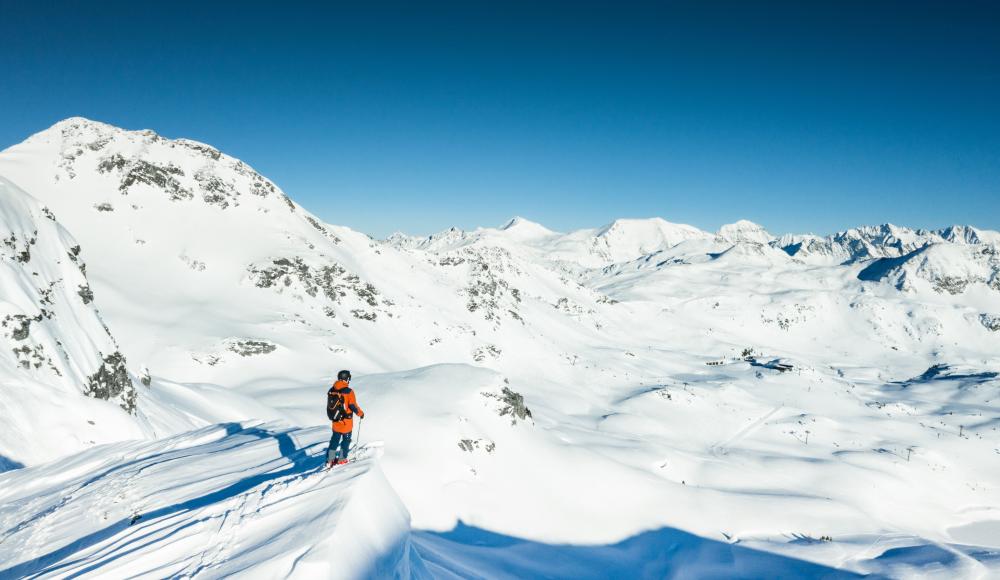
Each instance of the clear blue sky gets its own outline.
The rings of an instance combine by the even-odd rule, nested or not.
[[[756,220],[775,232],[824,232],[886,221],[923,228],[963,223],[1000,230],[1000,5],[996,2],[663,2],[655,4],[612,2],[315,3],[291,2],[60,2],[0,0],[0,148],[13,144],[65,117],[79,115],[133,129],[151,128],[166,136],[199,139],[247,161],[321,218],[383,237],[396,229],[422,235],[452,226],[498,225],[516,213],[560,230],[602,225],[616,217],[658,216],[711,229],[740,218]]]

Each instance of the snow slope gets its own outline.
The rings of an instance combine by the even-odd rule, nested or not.
[[[308,578],[429,577],[411,543],[408,515],[379,469],[374,456],[328,472],[323,469],[328,432],[323,428],[295,429],[273,424],[229,424],[212,426],[165,439],[100,446],[57,463],[0,473],[0,578],[89,576],[142,578],[230,576]]]
[[[98,307],[110,301],[92,287],[85,260],[89,255],[49,209],[7,179],[0,176],[0,346],[0,401],[5,427],[0,433],[0,470],[47,461],[101,443],[168,434],[215,422],[258,416],[286,418],[278,412],[237,393],[208,385],[186,385],[148,376],[141,365],[130,365]]]
[[[54,210],[87,250],[90,285],[135,374],[148,365],[152,384],[137,397],[147,436],[162,436],[214,422],[262,419],[321,426],[323,392],[337,369],[352,368],[360,404],[368,413],[361,437],[385,441],[384,472],[411,515],[432,574],[547,574],[560,569],[526,561],[535,557],[592,562],[594,571],[623,553],[644,554],[626,562],[621,575],[636,576],[651,553],[701,552],[679,574],[746,557],[746,567],[722,568],[726,574],[753,573],[758,551],[778,559],[763,564],[797,570],[803,560],[821,565],[803,575],[843,572],[905,576],[981,577],[997,573],[1000,485],[996,391],[1000,384],[1000,299],[989,253],[998,234],[960,226],[934,232],[890,226],[862,227],[829,236],[772,236],[756,224],[740,221],[713,234],[660,220],[619,220],[603,228],[558,233],[519,217],[500,228],[453,229],[425,239],[396,234],[384,243],[345,228],[321,223],[243,163],[203,145],[71,118],[0,154],[0,171]],[[22,437],[39,436],[30,424],[17,426]],[[651,567],[650,576],[675,569]]]
[[[928,569],[911,564],[906,555],[920,552],[946,576],[978,577],[996,571],[997,498],[993,463],[982,459],[996,455],[995,420],[979,414],[990,405],[998,374],[943,367],[897,383],[879,380],[870,369],[842,366],[830,373],[815,368],[784,374],[761,362],[740,360],[702,371],[676,373],[660,383],[594,388],[583,383],[572,393],[553,391],[528,398],[523,419],[503,399],[504,379],[496,373],[463,365],[436,366],[412,371],[360,377],[353,383],[368,417],[361,426],[362,437],[387,440],[384,468],[420,527],[439,531],[420,535],[419,547],[446,554],[435,561],[447,571],[477,570],[487,578],[552,572],[527,555],[497,551],[474,555],[483,540],[560,560],[593,558],[595,577],[616,550],[645,553],[649,561],[621,556],[622,576],[635,576],[644,564],[669,566],[646,551],[696,548],[676,528],[725,543],[696,545],[701,556],[685,562],[691,571],[718,563],[707,555],[731,543],[796,559],[761,563],[768,566],[802,566],[801,559],[861,573],[928,574]],[[315,413],[315,388],[261,391],[258,396],[304,423]],[[744,567],[729,568],[727,575],[755,577],[754,553]],[[682,358],[665,350],[655,354],[677,369],[685,369]],[[594,550],[559,548],[560,544],[602,545]],[[461,532],[469,525],[491,533]],[[468,547],[474,563],[461,558]],[[639,539],[644,530],[663,530]]]
[[[886,281],[902,291],[914,291],[916,286],[923,285],[938,293],[960,294],[977,286],[986,291],[1000,291],[1000,247],[991,244],[974,246],[956,245],[938,243],[927,245],[898,258],[884,258],[874,261],[858,274],[859,279],[871,281]]]
[[[799,560],[667,529],[646,533],[614,546],[551,545],[512,538],[461,525],[449,533],[410,533],[406,510],[392,491],[376,460],[382,448],[376,445],[360,448],[357,461],[325,472],[322,468],[327,432],[322,428],[299,429],[271,423],[226,423],[151,442],[135,442],[100,446],[63,461],[0,474],[0,562],[0,577],[194,577],[377,578],[554,577],[595,578],[660,578],[673,575],[749,578],[779,574],[801,577],[846,578],[854,575]]]
[[[0,349],[0,405],[6,426],[0,435],[0,468],[46,460],[91,444],[144,434],[129,414],[135,412],[137,388],[115,341],[98,312],[86,274],[85,254],[69,233],[56,222],[53,213],[8,180],[0,177]],[[46,437],[33,436],[36,431]]]

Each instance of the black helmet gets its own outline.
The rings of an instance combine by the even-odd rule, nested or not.
[[[351,372],[348,370],[342,370],[340,371],[339,371],[337,376],[337,380],[343,380],[350,381],[351,379]]]

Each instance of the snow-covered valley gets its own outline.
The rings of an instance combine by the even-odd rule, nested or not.
[[[929,232],[890,225],[858,227],[828,236],[772,234],[745,220],[710,232],[660,219],[620,219],[604,227],[561,234],[519,217],[500,227],[377,240],[343,226],[324,223],[247,165],[205,144],[73,118],[0,152],[0,411],[0,577],[144,576],[353,577],[834,577],[870,574],[898,577],[980,578],[1000,572],[1000,234],[959,225]],[[324,474],[320,469],[329,431],[322,401],[333,376],[348,367],[366,417],[359,425],[364,458]]]

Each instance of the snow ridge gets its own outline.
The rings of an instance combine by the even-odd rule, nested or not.
[[[223,424],[152,442],[134,442],[101,447],[77,455],[60,464],[23,469],[0,475],[0,527],[4,528],[1,577],[84,575],[100,570],[100,575],[178,577],[205,574],[215,577],[242,574],[292,578],[389,576],[418,578],[428,577],[410,542],[407,512],[386,482],[373,456],[324,473],[326,429],[292,429],[276,424]],[[177,470],[183,470],[184,480],[179,482]]]

